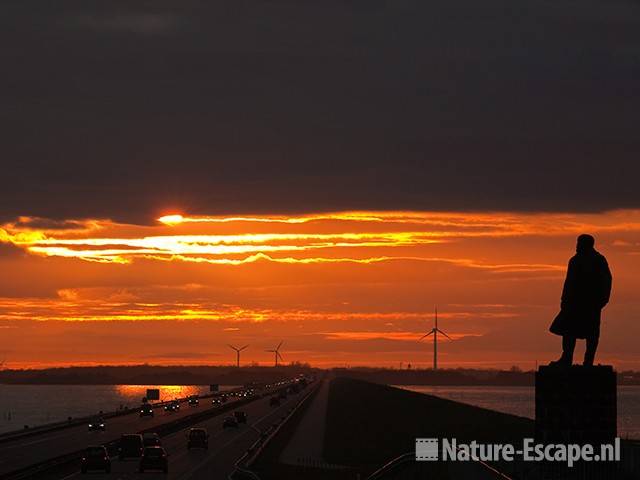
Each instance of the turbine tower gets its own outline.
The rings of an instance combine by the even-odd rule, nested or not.
[[[433,340],[433,356],[434,354],[433,363],[433,367],[434,371],[437,370],[437,337],[438,333],[440,333],[450,340],[452,339],[444,332],[438,328],[438,317],[437,306],[435,309],[435,326],[419,340],[422,340],[432,334],[434,335]]]
[[[232,345],[228,344],[229,347],[235,351],[236,351],[237,362],[237,366],[239,369],[240,365],[240,352],[248,347],[250,345],[246,345],[242,347],[238,348]]]
[[[283,360],[283,359],[279,351],[283,341],[281,341],[275,349],[270,350],[266,350],[267,352],[274,353],[275,361],[275,367],[279,366],[278,365],[278,359]]]

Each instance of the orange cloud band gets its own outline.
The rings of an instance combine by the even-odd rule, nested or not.
[[[115,263],[128,263],[137,258],[235,265],[263,260],[288,263],[354,262],[369,263],[406,258],[434,260],[422,252],[415,255],[371,254],[376,250],[400,247],[419,247],[469,238],[573,234],[585,232],[619,232],[640,231],[640,211],[619,211],[602,214],[477,214],[414,212],[349,212],[287,217],[277,216],[225,217],[194,217],[171,215],[160,217],[158,227],[139,227],[119,224],[105,220],[67,221],[69,228],[46,229],[47,221],[23,217],[17,222],[3,225],[0,231],[0,241],[9,242],[35,255],[75,258],[94,262]],[[273,224],[273,232],[250,232],[256,225]],[[154,235],[139,235],[155,229],[160,230],[170,229],[170,234]],[[102,236],[100,231],[127,232],[126,236]],[[216,233],[219,224],[236,233]],[[296,227],[301,231],[278,231],[279,226]],[[196,226],[203,233],[185,234]],[[331,224],[332,233],[319,232]],[[309,257],[311,251],[328,253]],[[398,225],[407,226],[407,230],[397,231]],[[467,261],[471,267],[482,262]],[[546,265],[550,269],[562,268],[557,265]]]

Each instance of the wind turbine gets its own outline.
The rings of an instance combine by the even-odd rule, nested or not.
[[[437,336],[439,332],[447,338],[451,340],[451,338],[444,332],[438,328],[438,317],[437,306],[435,309],[435,326],[419,340],[422,340],[432,334],[434,335],[433,348],[434,357],[433,360],[433,369],[437,371]]]
[[[281,341],[275,349],[269,350],[265,350],[268,352],[274,353],[275,361],[275,367],[279,366],[278,365],[278,359],[283,360],[283,359],[279,351],[283,341]]]
[[[232,345],[228,344],[229,347],[235,351],[236,351],[237,357],[237,366],[239,369],[240,365],[240,352],[248,347],[250,345],[246,345],[240,348],[238,348]]]

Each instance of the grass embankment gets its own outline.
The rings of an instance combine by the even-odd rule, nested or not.
[[[456,438],[460,441],[475,441],[489,443],[521,443],[523,438],[533,436],[534,424],[532,420],[455,402],[432,396],[347,378],[335,378],[330,385],[324,447],[324,457],[327,462],[354,467],[366,474],[371,472],[402,454],[415,451],[415,438]]]

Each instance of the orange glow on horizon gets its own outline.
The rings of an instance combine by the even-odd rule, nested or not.
[[[207,364],[227,361],[227,342],[261,343],[245,358],[270,364],[263,350],[285,338],[285,358],[324,365],[363,364],[429,363],[430,343],[416,341],[431,326],[433,307],[438,304],[445,332],[454,340],[443,342],[442,363],[447,365],[521,363],[554,357],[558,340],[547,332],[548,322],[556,313],[564,272],[578,233],[594,233],[598,247],[608,258],[615,278],[612,304],[606,308],[602,353],[619,365],[640,365],[635,346],[631,345],[640,311],[636,293],[636,272],[640,270],[640,210],[621,210],[601,213],[417,212],[341,212],[300,215],[193,216],[181,212],[164,215],[153,225],[126,224],[107,219],[51,220],[25,216],[0,226],[0,268],[11,273],[0,278],[0,359],[6,357],[8,365],[96,364],[103,363],[133,364],[151,361],[173,364]],[[89,347],[105,337],[99,352]]]

